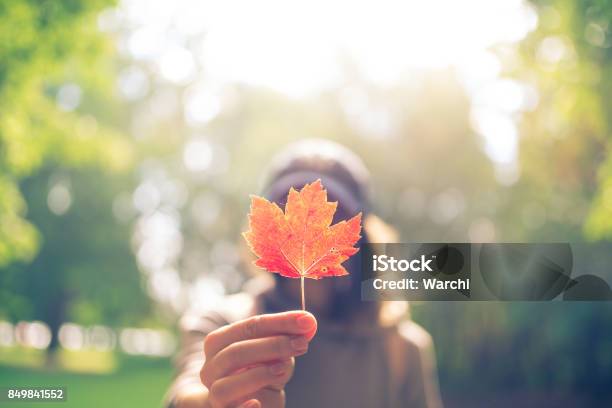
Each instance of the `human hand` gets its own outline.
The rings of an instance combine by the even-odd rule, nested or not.
[[[284,387],[293,374],[294,357],[307,353],[309,343],[316,333],[317,323],[313,315],[304,311],[293,311],[275,314],[258,315],[220,328],[208,334],[204,342],[205,363],[200,372],[201,381],[208,388],[207,408],[222,408],[238,406],[242,408],[275,407],[284,407]]]

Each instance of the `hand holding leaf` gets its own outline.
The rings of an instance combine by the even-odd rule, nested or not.
[[[249,230],[242,234],[257,258],[255,265],[286,277],[301,279],[302,309],[305,309],[304,288],[304,278],[318,279],[325,277],[349,275],[341,264],[358,251],[354,246],[360,237],[361,225],[361,212],[349,220],[331,225],[337,206],[337,202],[327,202],[327,191],[322,187],[321,180],[303,186],[299,192],[292,188],[289,191],[284,213],[278,205],[258,196],[251,196],[251,207],[249,217]]]

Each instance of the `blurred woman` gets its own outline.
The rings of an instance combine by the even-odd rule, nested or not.
[[[359,261],[357,254],[344,264],[350,275],[332,279],[306,280],[307,307],[310,312],[292,311],[300,302],[299,280],[281,277],[277,274],[266,274],[250,281],[242,293],[230,296],[214,311],[203,314],[189,313],[181,319],[182,343],[177,363],[178,374],[168,394],[168,405],[175,408],[208,407],[274,408],[279,407],[441,407],[438,390],[431,339],[427,332],[408,318],[407,304],[400,302],[361,302],[360,295]],[[299,188],[320,178],[328,193],[329,201],[338,201],[334,222],[349,218],[361,211],[364,215],[361,244],[369,242],[392,242],[396,238],[393,230],[372,214],[369,196],[369,174],[360,159],[346,148],[328,141],[308,140],[292,145],[272,162],[263,195],[283,208],[290,187]]]

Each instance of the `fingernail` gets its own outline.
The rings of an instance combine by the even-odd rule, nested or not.
[[[259,406],[259,404],[257,402],[253,401],[247,401],[243,406],[243,408],[258,408]]]
[[[287,364],[283,362],[279,362],[269,366],[269,370],[271,374],[276,375],[281,375],[285,373],[286,372]]]
[[[302,329],[310,329],[314,327],[315,323],[314,318],[310,315],[308,313],[297,318],[296,321],[297,326]]]
[[[306,338],[302,337],[294,337],[290,342],[292,348],[297,351],[305,351],[308,347],[308,342]]]

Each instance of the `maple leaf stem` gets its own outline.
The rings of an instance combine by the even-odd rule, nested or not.
[[[302,310],[306,311],[305,306],[305,298],[304,281],[304,277],[302,274],[301,279],[301,298]]]

